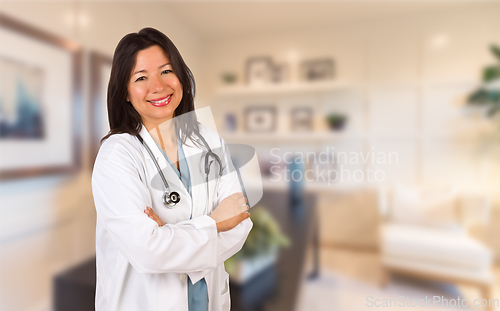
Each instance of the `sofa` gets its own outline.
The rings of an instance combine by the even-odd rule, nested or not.
[[[492,272],[493,255],[491,249],[470,233],[475,228],[484,226],[488,223],[490,212],[490,202],[487,196],[483,194],[461,191],[457,188],[449,187],[430,189],[422,189],[399,186],[395,186],[390,189],[382,189],[379,194],[379,203],[382,220],[379,233],[381,262],[386,276],[382,282],[386,283],[391,273],[400,273],[423,279],[475,285],[481,290],[482,298],[489,300],[491,296],[491,290],[494,279]]]

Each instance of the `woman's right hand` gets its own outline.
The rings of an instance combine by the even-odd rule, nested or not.
[[[247,200],[240,191],[231,195],[225,198],[214,210],[210,216],[212,218],[216,221],[217,227],[217,231],[221,232],[230,230],[246,219],[250,217],[250,213],[247,212],[250,206],[246,205]]]

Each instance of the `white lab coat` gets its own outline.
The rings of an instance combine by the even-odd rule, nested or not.
[[[230,300],[227,274],[223,262],[240,250],[252,227],[250,219],[244,221],[230,231],[217,233],[215,220],[204,214],[206,199],[206,184],[192,184],[192,199],[144,126],[140,134],[153,152],[165,174],[172,191],[178,191],[182,200],[171,210],[162,204],[163,187],[151,187],[151,179],[159,173],[150,157],[137,138],[128,134],[114,134],[102,144],[94,166],[92,185],[97,217],[96,240],[97,278],[96,299],[96,311],[165,311],[169,310],[188,311],[187,288],[187,274],[194,284],[205,276],[209,298],[209,311],[230,311]],[[215,179],[210,182],[210,211],[228,196],[241,190],[236,171],[221,177],[216,190]],[[196,180],[196,173],[205,175],[203,163],[206,150],[201,150],[188,140],[190,146],[182,145],[186,158],[195,159],[199,165],[189,166],[191,181]],[[223,141],[213,130],[200,124],[200,132],[212,149],[222,147],[224,152],[223,163],[233,166]],[[144,213],[145,206],[150,206],[165,224],[162,228]]]

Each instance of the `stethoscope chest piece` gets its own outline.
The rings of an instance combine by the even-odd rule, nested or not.
[[[168,208],[173,208],[176,204],[180,202],[181,197],[180,197],[179,193],[175,192],[168,192],[168,191],[164,193],[162,197],[164,205]]]

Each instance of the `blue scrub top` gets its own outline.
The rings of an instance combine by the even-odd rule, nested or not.
[[[208,311],[208,291],[206,281],[204,277],[194,285],[188,276],[188,307],[189,311]],[[189,169],[185,155],[182,146],[181,142],[179,138],[177,138],[177,143],[179,163],[179,171],[177,168],[157,143],[157,145],[160,150],[180,179],[184,186],[188,191],[190,196],[192,197],[190,174]],[[190,220],[192,217],[191,213]]]

